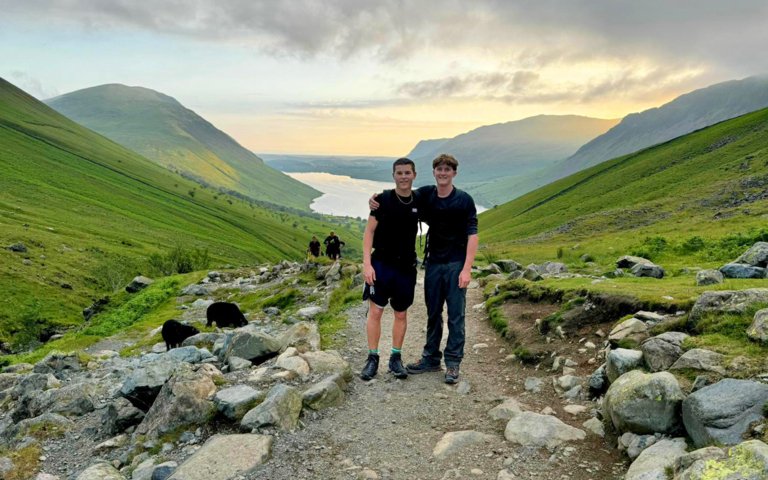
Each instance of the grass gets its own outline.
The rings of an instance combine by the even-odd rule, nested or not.
[[[0,452],[0,456],[7,456],[13,462],[13,468],[8,472],[6,472],[3,478],[5,480],[27,480],[33,477],[40,470],[40,456],[44,453],[38,443],[32,443],[27,446],[11,452]]]
[[[324,312],[317,316],[318,329],[321,337],[322,349],[333,348],[335,345],[334,335],[345,327],[347,318],[343,311],[356,302],[362,302],[361,290],[353,285],[352,279],[347,278],[342,280],[334,291],[330,294],[328,309]]]
[[[0,342],[14,343],[22,312],[32,312],[44,331],[61,332],[83,324],[82,310],[95,300],[121,289],[132,276],[150,271],[150,257],[167,255],[179,246],[186,252],[208,252],[210,267],[303,259],[310,236],[336,230],[348,242],[344,253],[352,258],[360,257],[360,222],[321,216],[233,196],[200,185],[167,170],[73,122],[0,79],[0,168],[0,247],[21,242],[29,249],[23,254],[0,248],[0,289],[7,300],[0,305]]]

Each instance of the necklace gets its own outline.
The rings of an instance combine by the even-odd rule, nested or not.
[[[403,201],[402,197],[396,192],[396,196],[400,203],[404,205],[408,205],[412,203],[413,201],[413,194],[411,191],[411,194],[407,197],[408,199],[408,201]]]

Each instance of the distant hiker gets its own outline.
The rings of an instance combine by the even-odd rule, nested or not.
[[[309,244],[308,251],[309,255],[310,255],[315,258],[319,257],[321,253],[320,251],[321,249],[321,245],[317,237],[316,236],[312,236],[312,238]]]
[[[379,342],[381,334],[381,320],[384,308],[389,301],[393,310],[392,345],[389,361],[389,370],[396,378],[407,379],[407,372],[403,365],[401,352],[407,327],[407,310],[413,303],[416,280],[416,264],[415,239],[417,232],[419,212],[412,184],[416,174],[414,162],[406,158],[400,158],[393,163],[393,178],[395,182],[395,189],[385,191],[378,196],[380,207],[370,213],[363,239],[363,258],[365,285],[363,299],[369,299],[369,308],[367,320],[367,341],[369,350],[366,363],[360,374],[361,379],[368,381],[376,375],[379,362]]]
[[[432,371],[439,371],[442,354],[440,348],[443,331],[442,311],[443,305],[447,305],[448,336],[444,358],[446,368],[445,383],[458,383],[460,364],[462,360],[465,342],[465,317],[466,289],[471,279],[471,271],[478,245],[476,207],[471,196],[453,185],[453,180],[457,173],[458,161],[450,155],[442,154],[433,160],[433,174],[437,185],[420,187],[416,192],[421,200],[420,218],[429,225],[425,250],[425,260],[426,268],[424,288],[428,318],[426,340],[421,358],[418,362],[407,365],[408,373],[415,374]],[[378,206],[375,200],[370,203],[372,210]]]
[[[340,258],[341,247],[345,245],[345,242],[341,241],[334,231],[331,231],[328,237],[324,240],[324,244],[326,247],[326,254],[330,259],[335,260]]]

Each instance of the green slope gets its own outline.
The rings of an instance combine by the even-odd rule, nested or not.
[[[268,166],[257,156],[240,145],[233,139],[171,97],[149,89],[115,84],[110,84],[79,90],[45,101],[48,105],[73,120],[162,165],[213,186],[238,192],[256,199],[296,208],[307,209],[312,199],[320,195],[318,191],[291,178]]]
[[[768,209],[768,110],[761,110],[710,127],[648,149],[608,161],[545,186],[482,214],[480,218],[481,242],[496,255],[513,255],[525,261],[553,260],[558,248],[576,252],[575,257],[585,252],[601,256],[604,264],[609,265],[616,257],[633,249],[649,250],[671,266],[697,265],[716,266],[733,259],[742,246],[727,243],[741,234],[744,244],[757,231],[765,228]],[[699,237],[704,244],[694,248],[695,237]]]
[[[302,258],[311,234],[324,235],[333,228],[347,241],[349,255],[359,254],[360,227],[355,224],[347,228],[313,214],[269,209],[260,203],[249,202],[200,186],[73,122],[0,78],[0,248],[0,288],[5,298],[0,304],[0,342],[7,341],[23,319],[47,325],[75,325],[82,321],[81,310],[106,292],[103,281],[117,270],[128,269],[131,275],[146,271],[145,258],[152,253],[167,251],[178,243],[188,248],[207,248],[214,260],[212,267],[226,263],[239,264]],[[15,253],[4,247],[22,241],[29,249],[27,253]]]

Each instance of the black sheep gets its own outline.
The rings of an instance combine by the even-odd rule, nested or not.
[[[198,329],[192,326],[183,324],[174,319],[164,322],[162,329],[162,337],[166,344],[167,350],[180,346],[184,340],[199,333]]]
[[[208,307],[206,312],[207,320],[206,326],[210,327],[215,322],[219,328],[230,327],[241,327],[248,324],[247,320],[236,304],[225,302],[215,302]]]

